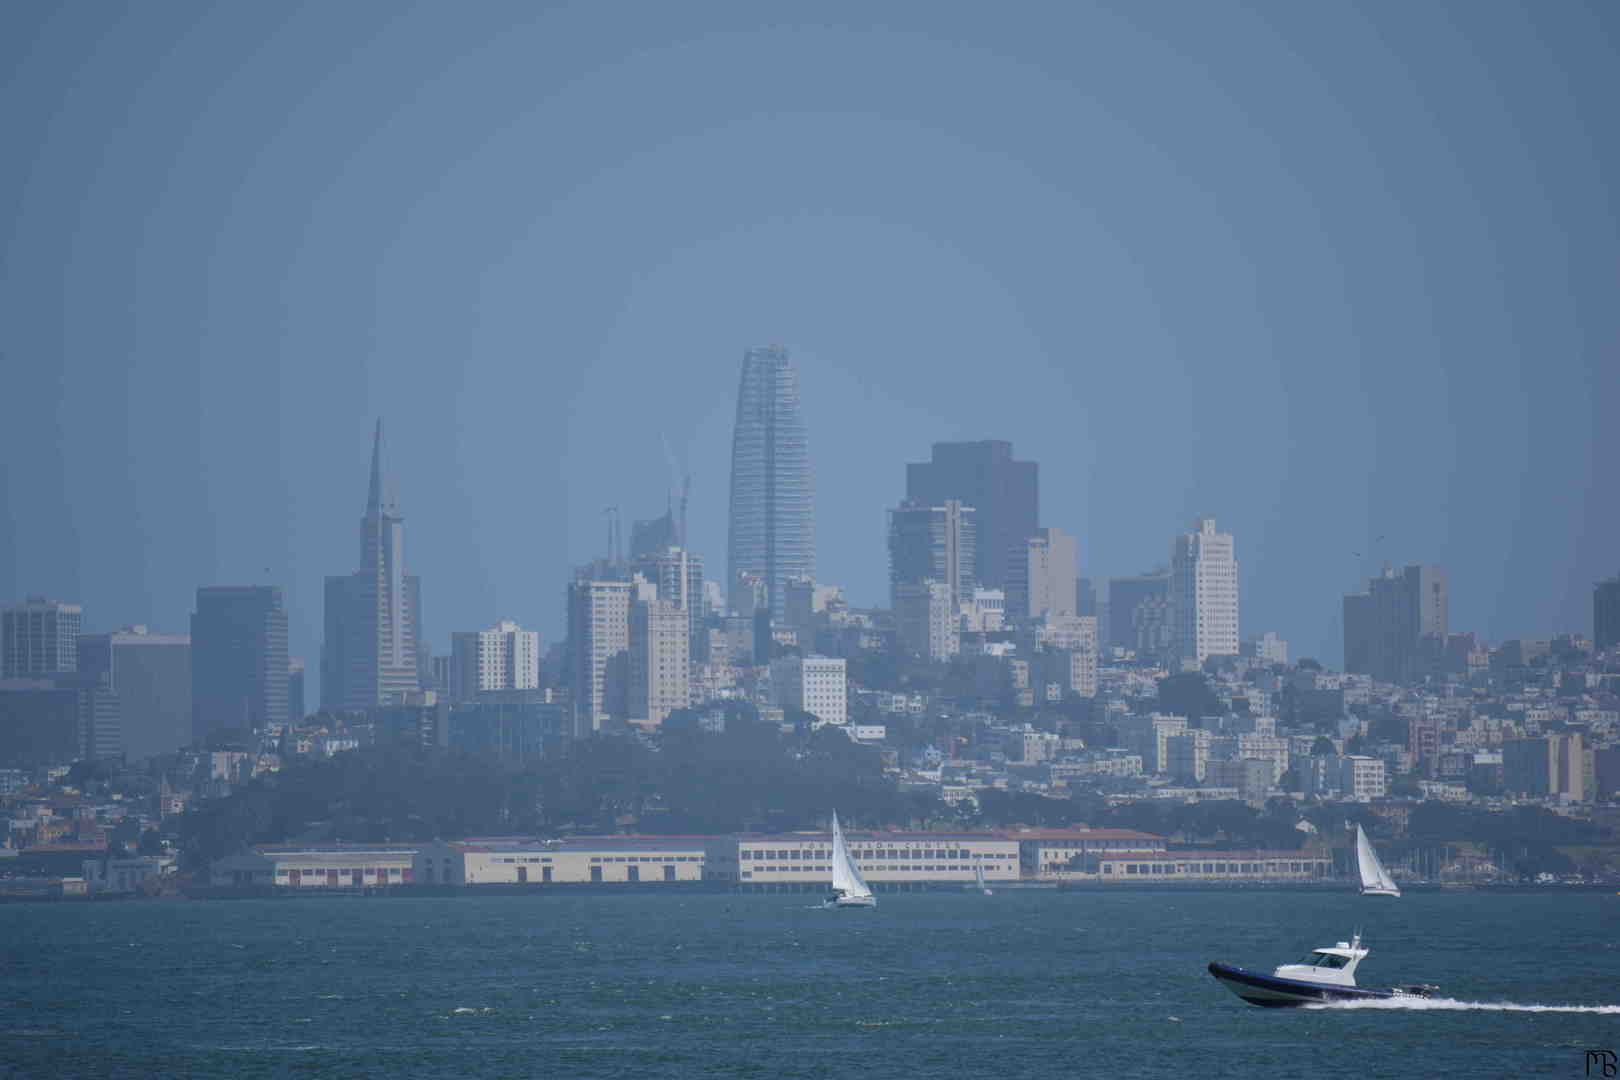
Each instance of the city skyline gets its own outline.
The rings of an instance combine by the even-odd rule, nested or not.
[[[97,630],[133,622],[180,632],[199,583],[282,584],[294,654],[318,669],[323,577],[352,568],[348,471],[362,422],[387,415],[412,508],[410,564],[424,575],[433,641],[507,617],[557,640],[556,575],[599,552],[603,505],[656,514],[667,500],[663,439],[694,478],[689,547],[721,567],[735,356],[749,342],[784,340],[799,359],[821,495],[817,574],[863,605],[882,602],[881,516],[898,497],[890,464],[924,459],[932,442],[1000,438],[1042,466],[1041,522],[1078,537],[1090,579],[1129,575],[1162,562],[1164,538],[1208,510],[1244,545],[1243,623],[1282,632],[1299,655],[1340,656],[1342,596],[1389,562],[1445,565],[1455,592],[1451,621],[1493,640],[1587,628],[1592,583],[1615,574],[1620,515],[1599,464],[1619,455],[1612,344],[1620,330],[1606,287],[1617,246],[1616,141],[1598,102],[1612,98],[1614,14],[1582,5],[1496,10],[1460,25],[1440,11],[1104,11],[1081,4],[1010,24],[970,12],[793,23],[739,11],[614,25],[592,12],[258,14],[255,33],[181,7],[108,23],[89,11],[12,8],[0,14],[12,64],[4,122],[19,152],[1,175],[8,391],[24,405],[0,436],[8,469],[0,534],[0,598],[39,593],[82,603]],[[654,101],[619,86],[665,86]],[[818,78],[832,56],[845,78]]]

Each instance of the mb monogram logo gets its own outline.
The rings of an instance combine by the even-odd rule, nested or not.
[[[1589,1077],[1603,1077],[1610,1078],[1620,1076],[1620,1060],[1614,1050],[1609,1049],[1585,1050],[1585,1075]]]

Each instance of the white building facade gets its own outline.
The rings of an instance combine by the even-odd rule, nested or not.
[[[1239,569],[1231,534],[1217,532],[1215,518],[1200,518],[1194,531],[1177,537],[1172,547],[1169,608],[1172,627],[1172,647],[1178,660],[1200,666],[1209,656],[1239,655]]]
[[[524,630],[515,622],[503,620],[491,627],[477,632],[457,632],[452,634],[449,693],[454,701],[465,701],[482,692],[509,690],[527,690],[539,688],[539,633]]]
[[[810,657],[787,657],[772,662],[771,675],[774,704],[786,708],[797,708],[815,715],[822,723],[845,724],[848,718],[846,661],[842,658]]]

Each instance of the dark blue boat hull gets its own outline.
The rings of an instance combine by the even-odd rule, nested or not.
[[[1391,989],[1375,989],[1315,983],[1262,974],[1213,962],[1208,965],[1209,973],[1240,998],[1252,1004],[1263,1007],[1296,1007],[1305,1005],[1348,1000],[1385,999],[1395,997],[1397,993]]]

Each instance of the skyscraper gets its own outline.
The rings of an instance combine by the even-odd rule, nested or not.
[[[362,708],[400,702],[405,694],[419,690],[420,579],[406,574],[403,550],[403,519],[391,490],[385,489],[382,455],[382,420],[375,429],[367,505],[361,521],[360,569],[351,575],[327,577],[325,591],[325,635],[322,652],[321,701],[325,708]]]
[[[1075,538],[1055,528],[1041,529],[1012,550],[1006,587],[1008,617],[1014,620],[1037,619],[1047,615],[1076,615],[1078,548]]]
[[[77,671],[77,644],[82,622],[82,609],[79,605],[53,602],[40,595],[30,595],[24,604],[7,608],[0,615],[0,660],[0,679],[30,679]]]
[[[133,761],[173,752],[189,744],[193,739],[191,641],[187,635],[149,634],[143,625],[111,633],[81,635],[78,642],[80,676],[98,681],[105,676],[108,687],[119,699],[123,745],[128,758]]]
[[[259,730],[270,724],[285,724],[288,720],[288,623],[281,588],[266,586],[216,586],[197,589],[196,610],[191,617],[192,735],[198,741],[219,730]]]
[[[1437,566],[1410,565],[1398,573],[1387,567],[1380,576],[1370,580],[1366,593],[1345,596],[1343,605],[1344,665],[1346,673],[1370,675],[1379,681],[1403,685],[1421,676],[1425,665],[1421,648],[1426,638],[1434,644],[1432,652],[1443,652],[1448,629],[1448,585],[1444,570]]]
[[[796,370],[786,347],[750,348],[745,354],[739,386],[733,437],[728,542],[728,596],[735,593],[743,576],[757,577],[764,582],[772,617],[781,619],[785,612],[785,582],[797,577],[816,577],[814,492]]]
[[[928,506],[939,506],[952,499],[976,509],[977,527],[974,578],[984,588],[1004,589],[1007,584],[1009,564],[1016,549],[1038,530],[1038,464],[1014,460],[1011,442],[990,440],[975,442],[946,442],[933,444],[931,462],[907,464],[907,497]]]
[[[1176,658],[1199,665],[1211,655],[1239,655],[1239,613],[1238,566],[1231,534],[1217,532],[1215,518],[1200,518],[1195,524],[1195,531],[1178,536],[1172,546],[1171,572],[1169,589],[1172,645]]]
[[[972,599],[975,585],[977,524],[975,509],[954,499],[932,506],[908,498],[901,506],[889,511],[889,546],[892,607],[901,587],[931,581],[948,587],[951,610]]]
[[[1620,645],[1620,576],[1599,582],[1595,587],[1593,598],[1594,645],[1599,652]]]

